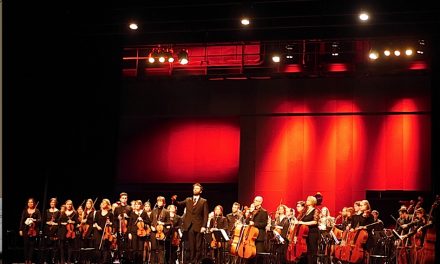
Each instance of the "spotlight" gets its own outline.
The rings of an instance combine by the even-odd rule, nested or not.
[[[272,57],[272,61],[276,63],[279,63],[280,61],[281,60],[279,55],[273,55]]]
[[[378,52],[374,51],[372,51],[369,53],[369,57],[371,60],[375,60],[379,58],[379,56]]]
[[[189,60],[188,59],[188,50],[184,49],[183,49],[179,51],[178,55],[178,59],[179,63],[183,65],[188,64]]]
[[[385,50],[384,53],[384,55],[388,57],[389,56],[391,55],[391,51],[389,50]]]
[[[369,18],[369,17],[368,13],[364,12],[361,12],[359,15],[359,19],[364,22],[365,20],[366,22]]]
[[[245,26],[248,26],[250,24],[250,20],[247,18],[242,18],[241,20],[241,24]]]
[[[138,25],[135,23],[130,23],[129,28],[132,30],[137,30],[138,29]]]
[[[413,50],[411,49],[406,49],[405,53],[408,57],[409,56],[413,55]]]
[[[401,52],[399,50],[395,50],[394,53],[395,56],[400,56],[401,54]]]
[[[148,59],[149,63],[154,63],[155,61],[154,57],[149,57]]]

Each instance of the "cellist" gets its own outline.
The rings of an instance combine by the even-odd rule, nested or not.
[[[317,262],[317,256],[319,236],[318,222],[319,218],[319,213],[316,209],[317,199],[313,196],[308,196],[306,202],[306,210],[301,220],[296,223],[300,225],[304,225],[308,227],[308,235],[306,240],[307,246],[307,263],[311,264]]]
[[[266,250],[264,244],[266,237],[266,228],[268,220],[268,215],[267,210],[265,210],[262,206],[263,201],[263,197],[261,196],[256,196],[254,199],[253,206],[255,206],[255,210],[251,213],[252,217],[248,218],[246,221],[246,223],[257,228],[259,231],[258,236],[255,241],[256,253],[262,253],[266,252]]]

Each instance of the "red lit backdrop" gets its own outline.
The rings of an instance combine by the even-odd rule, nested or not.
[[[139,133],[122,144],[119,171],[119,181],[127,183],[187,183],[202,182],[207,183],[230,182],[237,182],[239,158],[240,133],[237,120],[212,118],[201,120],[173,120],[157,122],[144,127]]]

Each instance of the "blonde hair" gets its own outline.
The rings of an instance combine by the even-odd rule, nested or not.
[[[308,196],[307,198],[308,202],[309,200],[314,207],[317,203],[317,201],[316,197],[312,196]]]

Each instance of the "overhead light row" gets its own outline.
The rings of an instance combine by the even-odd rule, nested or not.
[[[148,59],[147,59],[150,64],[157,63],[163,63],[167,62],[170,63],[174,63],[176,55],[175,56],[174,52],[172,48],[163,48],[157,47],[159,48],[153,48],[149,54],[148,55]],[[181,49],[177,54],[177,59],[179,63],[183,65],[188,64],[189,60],[188,55],[188,50],[186,49]]]
[[[369,12],[363,11],[359,13],[358,17],[361,22],[365,22],[369,20],[370,17],[368,13]],[[249,26],[251,23],[251,19],[248,17],[243,17],[240,19],[240,23],[244,26]],[[139,25],[136,23],[131,23],[127,26],[132,30],[136,30],[139,29]]]

